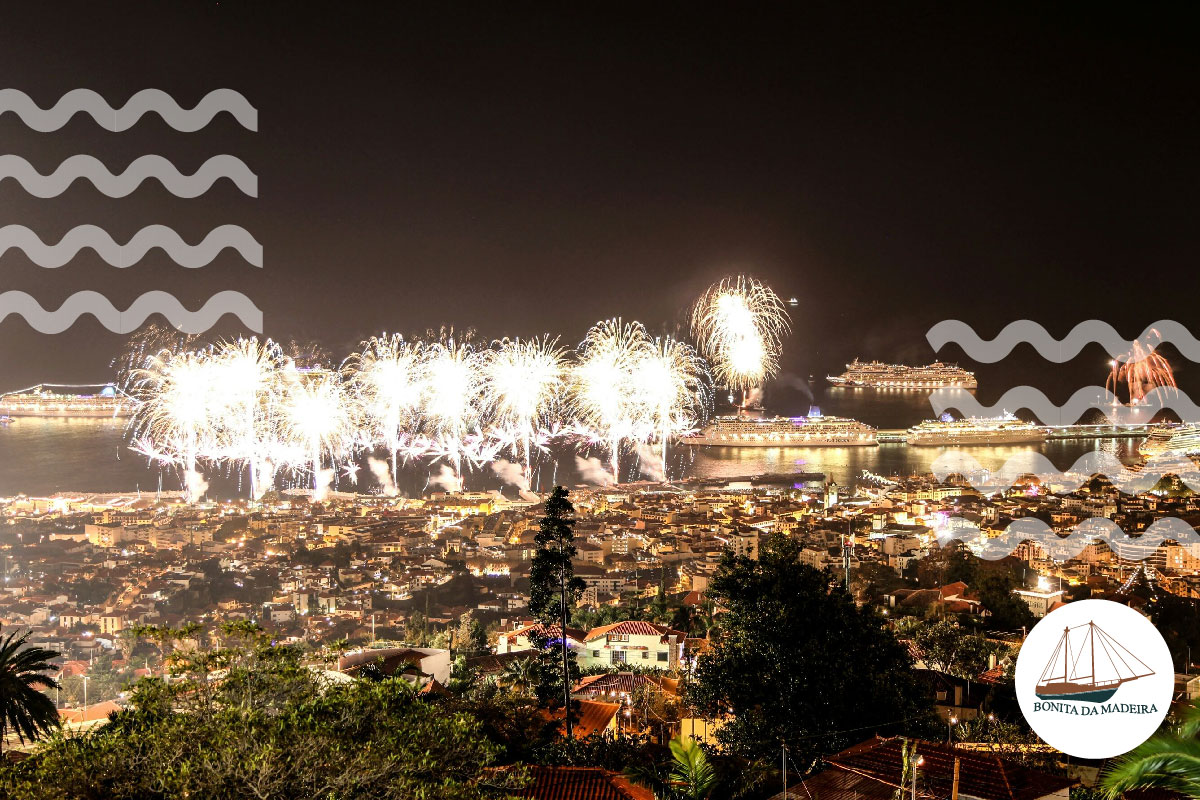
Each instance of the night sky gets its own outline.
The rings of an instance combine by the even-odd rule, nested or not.
[[[572,344],[600,317],[640,319],[655,332],[675,329],[702,288],[728,273],[750,273],[800,301],[783,360],[787,376],[825,375],[853,356],[932,361],[923,333],[939,319],[964,318],[990,337],[1011,319],[1032,317],[1060,336],[1083,319],[1105,318],[1130,338],[1156,319],[1177,319],[1197,330],[1196,216],[1200,199],[1197,20],[1131,6],[1111,15],[1091,8],[998,10],[919,4],[742,4],[714,14],[689,5],[596,4],[568,13],[506,2],[435,17],[430,10],[379,16],[376,7],[163,3],[30,4],[6,9],[0,19],[0,85],[24,90],[46,108],[71,88],[94,88],[117,106],[142,87],[163,88],[188,108],[213,88],[236,88],[260,110],[260,132],[250,133],[225,114],[197,134],[178,133],[151,115],[126,133],[109,133],[82,114],[57,133],[31,132],[13,113],[0,116],[0,152],[20,154],[46,173],[71,154],[90,153],[118,171],[142,153],[162,153],[188,174],[218,152],[240,156],[260,177],[260,198],[246,198],[226,180],[198,199],[178,199],[151,181],[126,199],[109,199],[83,181],[55,200],[30,198],[14,180],[0,183],[0,224],[26,224],[50,242],[80,223],[99,224],[122,243],[147,223],[170,224],[192,243],[223,222],[244,225],[265,247],[262,271],[228,251],[204,269],[184,270],[158,251],[128,270],[112,268],[88,251],[60,270],[41,269],[16,250],[0,257],[3,287],[29,291],[50,308],[80,289],[101,289],[122,308],[147,289],[169,289],[193,309],[219,289],[241,289],[264,310],[268,336],[318,339],[339,355],[380,330],[414,333],[445,324],[476,329],[485,338],[553,332]],[[13,316],[0,323],[0,389],[42,381],[105,380],[124,339],[86,317],[61,336],[41,335]],[[1103,383],[1108,356],[1095,346],[1063,369],[1022,347],[1001,365],[979,367],[986,398],[1016,383],[1033,383],[1060,401],[1084,383]],[[1200,373],[1168,350],[1185,387]]]

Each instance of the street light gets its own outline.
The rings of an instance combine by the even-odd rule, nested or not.
[[[951,744],[952,733],[952,729],[958,722],[958,718],[953,715],[949,717],[947,724],[947,745]]]

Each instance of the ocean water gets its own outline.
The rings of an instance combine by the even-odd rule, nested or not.
[[[101,419],[20,418],[0,429],[0,497],[22,493],[39,495],[62,491],[118,491],[176,489],[181,485],[177,471],[148,465],[146,459],[128,449],[125,420]],[[672,447],[668,455],[668,477],[728,478],[764,473],[821,472],[845,486],[865,470],[886,476],[926,472],[944,448],[883,444],[875,447],[816,447],[776,448]],[[852,417],[880,428],[905,428],[931,416],[926,393],[878,390],[828,388],[817,399],[823,414]],[[1077,439],[1049,441],[1041,445],[963,448],[986,469],[997,469],[1010,459],[1041,451],[1062,471],[1089,450],[1104,450],[1126,461],[1136,461],[1137,439]],[[557,482],[569,485],[585,482],[575,451],[561,447],[541,458],[531,488],[543,489]],[[401,492],[411,495],[420,492],[446,474],[444,466],[415,463],[404,466],[397,482]],[[205,475],[211,495],[222,498],[245,496],[248,488],[245,473],[227,469]],[[644,464],[632,453],[622,458],[621,480],[657,476],[657,459],[646,452]],[[488,466],[464,474],[466,489],[502,488],[506,483]],[[365,465],[359,472],[365,491],[377,487]],[[771,413],[795,415],[807,412],[807,407],[770,408]],[[582,457],[598,459],[592,465],[607,464],[605,453],[583,453]],[[303,479],[282,477],[280,487],[296,484]],[[338,489],[354,490],[344,478],[338,479]]]

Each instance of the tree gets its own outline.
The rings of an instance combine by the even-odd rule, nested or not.
[[[912,640],[920,655],[921,660],[934,670],[965,678],[973,678],[988,668],[988,658],[993,649],[984,637],[972,634],[953,621],[944,620],[924,625],[917,630]]]
[[[716,735],[735,755],[774,760],[783,741],[798,765],[809,767],[821,753],[835,752],[874,732],[891,733],[930,713],[928,698],[915,677],[909,652],[884,626],[882,618],[870,607],[858,608],[835,576],[800,563],[799,544],[785,536],[774,533],[761,545],[759,561],[726,553],[711,585],[711,595],[728,613],[722,615],[720,633],[711,651],[699,657],[687,698],[702,711],[715,716],[731,710],[733,717]]]
[[[535,658],[523,656],[509,660],[505,663],[499,679],[502,684],[522,695],[528,695],[532,689],[538,682],[538,662]]]
[[[50,739],[34,757],[0,771],[0,795],[32,800],[76,798],[219,797],[348,797],[385,800],[419,797],[446,800],[480,800],[517,794],[524,777],[520,769],[496,770],[501,748],[483,735],[481,723],[467,711],[422,699],[402,676],[334,684],[302,665],[300,649],[257,643],[251,650],[197,653],[181,661],[182,678],[170,684],[156,678],[139,681],[127,709],[115,713],[108,724],[84,733]],[[227,664],[221,680],[203,679],[218,661]]]
[[[459,652],[474,653],[488,652],[489,647],[486,629],[474,615],[473,611],[469,610],[461,615],[455,638],[456,647]]]
[[[58,725],[58,712],[52,700],[40,690],[58,688],[58,683],[50,675],[57,669],[50,662],[61,655],[55,651],[26,644],[30,633],[19,634],[11,633],[0,639],[0,749],[8,733],[15,732],[21,741],[35,740]]]
[[[1035,620],[1027,604],[1013,593],[1017,582],[1008,574],[990,574],[982,577],[979,582],[979,594],[981,605],[991,613],[991,626],[997,629],[1010,630],[1031,627]]]
[[[577,602],[585,586],[582,580],[574,576],[572,561],[577,553],[574,543],[574,507],[567,498],[568,492],[563,486],[556,486],[545,502],[545,516],[541,518],[535,539],[538,549],[532,561],[530,575],[530,611],[547,625],[561,624],[561,657],[564,706],[567,710],[567,737],[571,736],[570,702],[571,676],[570,656],[566,633],[571,609]]]
[[[1117,798],[1132,790],[1156,788],[1178,793],[1186,797],[1200,797],[1200,707],[1193,705],[1175,731],[1157,734],[1127,754],[1118,758],[1101,778],[1101,787],[1106,797]]]
[[[672,740],[669,745],[674,762],[671,769],[670,775],[676,787],[676,795],[683,800],[703,800],[710,796],[717,783],[717,773],[709,762],[703,749],[692,739],[677,738]]]

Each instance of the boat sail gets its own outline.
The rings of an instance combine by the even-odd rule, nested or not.
[[[1074,628],[1066,627],[1035,689],[1036,696],[1045,700],[1064,700],[1103,703],[1110,699],[1122,684],[1155,674],[1149,667],[1092,621]],[[1087,628],[1084,633],[1072,637],[1072,632]],[[1079,642],[1078,649],[1073,648],[1074,640]]]

